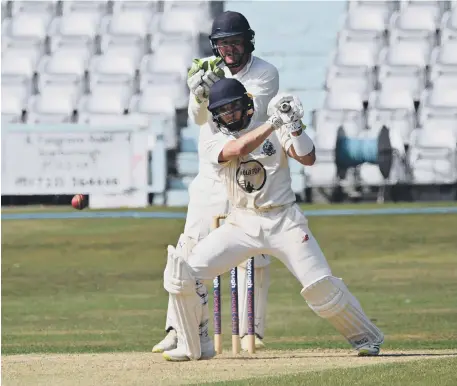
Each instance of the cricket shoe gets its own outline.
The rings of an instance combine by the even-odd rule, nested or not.
[[[262,350],[266,348],[266,347],[262,339],[257,335],[255,335],[255,349],[258,350]],[[241,347],[243,351],[248,351],[248,335],[246,335],[241,338]]]
[[[163,352],[163,357],[168,361],[180,362],[183,361],[189,361],[190,359],[184,351],[183,347],[178,345],[178,347],[172,350],[167,351]],[[213,342],[211,338],[207,337],[205,338],[201,338],[201,355],[200,360],[207,360],[213,358],[216,354]]]
[[[382,341],[375,343],[370,343],[363,346],[357,349],[358,351],[358,356],[362,357],[371,356],[378,356],[380,351],[380,347],[383,343],[383,339]]]
[[[171,329],[163,340],[157,344],[152,348],[152,352],[155,353],[162,353],[166,351],[172,350],[177,348],[177,335],[176,330],[172,329]]]

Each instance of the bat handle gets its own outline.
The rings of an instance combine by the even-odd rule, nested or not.
[[[281,112],[286,113],[289,111],[290,111],[291,107],[289,102],[283,102],[280,106],[279,108]]]

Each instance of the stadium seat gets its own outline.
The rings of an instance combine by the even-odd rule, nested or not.
[[[68,13],[54,19],[49,27],[50,43],[50,52],[53,53],[63,48],[84,49],[92,53],[96,54],[100,52],[100,43],[99,39],[100,25],[102,18],[101,14],[97,12],[92,13],[80,12]]]
[[[180,151],[185,152],[198,152],[198,141],[199,137],[200,127],[194,124],[191,124],[184,128],[180,130]]]
[[[178,145],[178,131],[176,123],[175,107],[172,99],[166,96],[155,95],[147,92],[140,95],[134,95],[131,100],[129,110],[132,113],[140,114],[146,116],[149,120],[152,127],[161,127],[167,148],[168,149],[176,149]]]
[[[2,26],[2,51],[11,48],[18,48],[25,49],[34,48],[38,49],[41,53],[45,53],[47,49],[46,45],[47,29],[52,17],[48,14],[34,13],[18,13],[15,17],[4,22]]]
[[[380,49],[386,45],[386,41],[385,37],[380,36],[375,39],[372,38],[372,36],[359,34],[347,29],[342,29],[338,34],[338,49],[339,51],[343,50],[346,45],[350,44],[354,46],[357,45],[364,50],[368,50],[374,53],[378,53]]]
[[[22,123],[24,108],[25,107],[23,102],[24,98],[17,94],[9,92],[8,88],[2,86],[1,95],[1,109],[2,123]]]
[[[177,76],[175,81],[171,83],[169,78],[164,79],[160,76],[157,77],[141,79],[140,85],[140,89],[142,93],[150,93],[151,95],[164,96],[169,97],[173,99],[176,110],[180,110],[187,109],[188,102],[189,98],[189,92],[186,83],[182,83]]]
[[[16,1],[11,1],[11,7],[12,17],[16,16],[21,13],[25,13],[30,14],[30,13],[43,14],[47,14],[51,17],[56,14],[57,10],[60,6],[60,2],[56,0],[36,1],[18,1],[14,0]]]
[[[89,80],[90,90],[93,90],[102,85],[105,86],[121,86],[129,89],[132,94],[137,91],[137,66],[136,57],[132,56],[124,55],[120,52],[115,51],[111,51],[103,55],[93,57],[90,66],[90,78]]]
[[[2,54],[2,64],[1,68],[2,80],[6,80],[10,83],[26,83],[32,88],[32,84],[38,57],[32,55],[30,51],[24,49],[20,50],[8,50]]]
[[[178,174],[182,176],[196,176],[198,173],[198,168],[199,162],[198,157],[198,153],[194,152],[181,152],[177,154],[177,166]]]
[[[101,25],[101,51],[104,52],[110,47],[123,46],[136,46],[141,53],[141,55],[148,50],[149,42],[148,30],[153,21],[154,14],[144,11],[136,10],[134,11],[128,11],[105,16]]]
[[[404,143],[408,145],[411,132],[416,126],[416,116],[414,102],[410,93],[386,89],[388,90],[375,91],[370,95],[369,104],[369,108],[367,112],[367,129],[376,135],[384,125],[390,129],[399,133]]]
[[[414,6],[408,6],[399,11],[395,12],[390,19],[390,30],[396,33],[397,36],[410,39],[426,39],[435,42],[436,38],[436,32],[439,28],[440,14],[439,9],[434,7]]]
[[[79,114],[78,123],[84,123],[82,124],[90,123],[94,118],[101,117],[115,120],[127,112],[130,100],[127,93],[113,87],[98,87],[89,95],[84,95],[81,99],[78,105],[78,110]]]
[[[442,18],[440,28],[441,28],[440,35],[440,41],[442,46],[446,41],[457,40],[457,5],[449,11],[444,14]]]
[[[372,40],[383,39],[387,28],[388,14],[387,12],[380,12],[374,7],[360,7],[350,9],[349,11],[344,17],[343,25],[345,29],[350,30],[353,36],[357,35],[370,36]]]
[[[348,43],[333,52],[332,57],[332,63],[337,66],[365,67],[371,69],[376,66],[377,62],[377,56],[378,52],[373,50],[366,46],[355,43]]]
[[[402,91],[406,91],[410,93],[415,101],[419,101],[421,93],[425,87],[426,83],[426,73],[424,69],[416,68],[409,66],[398,66],[382,65],[379,67],[378,82],[381,90],[392,90],[393,92]]]
[[[417,130],[413,132],[408,159],[412,172],[412,176],[414,184],[451,184],[457,182],[457,174],[456,151],[457,138],[456,133],[450,130],[435,127],[433,130]]]
[[[440,118],[457,119],[457,89],[444,87],[443,88],[435,87],[430,90],[424,90],[421,97],[420,106],[418,112],[419,124],[422,125],[426,120],[434,118]]]
[[[356,9],[363,9],[368,11],[372,13],[378,13],[386,17],[390,17],[393,12],[399,9],[399,1],[388,1],[360,0],[362,1],[356,0],[352,0],[347,2],[348,6],[348,12],[351,12]]]
[[[113,9],[112,11],[113,15],[125,12],[144,12],[153,15],[159,12],[159,8],[160,2],[156,0],[154,1],[141,1],[129,0],[127,1],[115,1],[113,5]]]
[[[75,92],[80,95],[85,93],[88,89],[87,80],[86,76],[89,66],[89,53],[86,51],[77,51],[64,49],[58,51],[51,56],[46,56],[42,58],[37,68],[38,72],[38,90],[41,90],[52,85],[57,87],[64,88],[67,86],[68,91]]]
[[[63,4],[62,12],[64,15],[75,12],[89,14],[97,14],[101,16],[112,13],[112,8],[113,2],[108,0],[99,0],[95,1],[64,1]]]
[[[77,102],[77,98],[70,94],[59,92],[61,90],[50,87],[49,89],[43,89],[39,95],[35,95],[30,97],[27,108],[28,112],[27,123],[31,124],[44,123],[73,123],[75,117]]]
[[[374,71],[367,67],[349,66],[331,66],[329,69],[326,80],[326,88],[332,92],[339,92],[344,94],[347,90],[358,94],[362,100],[367,100],[369,94],[373,89],[375,80]]]
[[[439,18],[448,8],[448,1],[424,0],[400,0],[400,9],[402,10],[406,8],[414,8],[418,7],[426,9],[426,12],[429,12],[434,15],[436,14]]]
[[[189,194],[187,189],[183,189],[181,188],[179,189],[168,189],[166,193],[166,205],[170,207],[176,207],[187,206],[189,202]]]
[[[179,54],[179,52],[171,53],[167,56],[158,54],[155,54],[144,56],[140,65],[141,81],[144,85],[154,81],[157,78],[161,78],[161,82],[186,84],[187,76],[187,66],[190,66],[191,62],[187,61],[186,58]]]

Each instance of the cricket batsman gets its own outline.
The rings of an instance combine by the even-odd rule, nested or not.
[[[209,87],[224,78],[238,79],[252,95],[255,113],[259,120],[266,121],[268,103],[277,94],[279,87],[279,77],[277,69],[271,64],[253,55],[254,47],[254,33],[245,17],[237,12],[226,11],[216,17],[213,22],[210,40],[214,56],[194,61],[193,65],[189,72],[188,85],[190,90],[189,115],[201,128],[199,138],[199,173],[189,187],[190,198],[184,232],[180,237],[176,248],[184,259],[189,255],[196,244],[210,233],[213,217],[228,212],[229,204],[226,190],[220,175],[221,165],[212,163],[203,145],[217,133],[218,129],[208,110]],[[265,348],[263,341],[266,315],[266,307],[270,277],[270,259],[269,255],[258,253],[255,257],[255,320],[256,336],[255,341],[256,349]],[[239,293],[239,311],[241,344],[242,350],[247,350],[247,331],[248,327],[247,306],[246,261],[239,261],[238,271]],[[153,348],[152,352],[163,352],[177,347],[177,336],[175,326],[175,315],[169,302],[166,324],[166,337]],[[204,350],[203,356],[211,356],[213,347],[208,334],[208,312],[205,306],[205,314],[200,326],[203,347],[208,347],[208,353]],[[207,288],[200,283],[200,297],[205,304],[208,299]]]
[[[255,104],[245,87],[237,79],[221,79],[213,85],[210,91],[208,109],[220,132],[207,140],[201,147],[213,165],[223,165],[221,172],[231,204],[229,215],[224,224],[199,242],[188,256],[183,256],[181,249],[168,246],[168,259],[164,274],[164,286],[170,295],[170,305],[176,314],[174,327],[178,335],[178,345],[176,349],[164,351],[163,356],[170,361],[197,360],[207,356],[201,343],[199,327],[204,316],[208,313],[198,294],[202,291],[195,284],[226,272],[250,256],[264,253],[277,257],[302,285],[301,295],[308,305],[316,314],[334,326],[361,356],[376,356],[384,339],[383,334],[366,315],[357,299],[353,296],[341,278],[334,276],[319,245],[308,226],[308,221],[295,201],[295,196],[291,188],[291,176],[286,157],[292,157],[302,164],[312,166],[316,159],[314,145],[302,124],[303,107],[298,98],[285,94],[276,96],[268,105],[270,116],[266,122],[256,121]]]

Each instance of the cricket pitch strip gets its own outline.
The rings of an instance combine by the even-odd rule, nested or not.
[[[199,384],[284,374],[290,374],[331,369],[363,366],[384,363],[392,363],[448,357],[457,355],[456,350],[431,350],[383,351],[379,357],[363,358],[357,357],[355,352],[347,350],[295,350],[283,351],[269,350],[252,355],[244,354],[234,357],[227,352],[211,360],[191,362],[171,363],[164,360],[160,354],[144,353],[61,354],[35,354],[2,356],[2,384],[6,386],[27,385],[41,386],[56,385],[62,386],[85,385],[109,386],[116,385],[182,385],[195,383]]]

